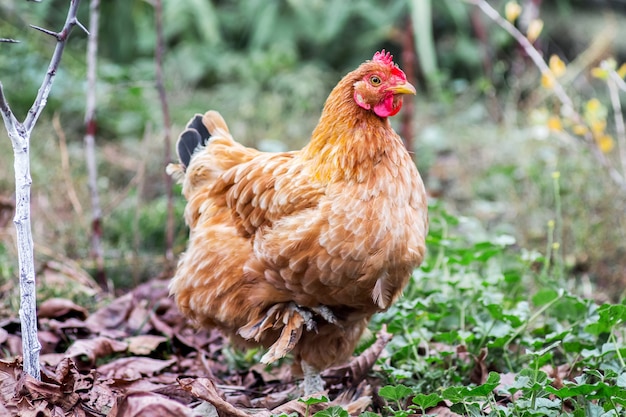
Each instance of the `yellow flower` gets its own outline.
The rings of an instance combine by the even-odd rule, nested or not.
[[[558,55],[552,55],[549,60],[549,67],[556,78],[560,77],[564,75],[566,71],[566,66],[564,62],[562,61]]]
[[[592,77],[599,79],[606,80],[608,76],[608,72],[606,69],[599,67],[595,67],[591,69],[591,73]]]
[[[563,126],[561,121],[559,117],[557,116],[551,116],[548,120],[547,124],[549,129],[553,131],[560,132],[564,131],[563,130]]]
[[[545,88],[548,89],[552,89],[554,86],[555,81],[554,76],[551,71],[547,71],[542,73],[541,81],[541,85]]]
[[[534,43],[535,41],[539,36],[543,28],[544,24],[542,20],[540,19],[533,19],[529,24],[526,36],[531,43]]]
[[[521,13],[522,9],[520,5],[516,2],[514,1],[508,1],[505,7],[505,16],[508,21],[512,23],[518,18]]]
[[[590,113],[596,113],[601,109],[602,105],[600,101],[596,98],[593,98],[586,102],[586,111]]]
[[[623,63],[619,68],[617,71],[617,73],[623,80],[626,76],[626,63]]]
[[[599,148],[603,153],[608,153],[612,151],[614,147],[614,142],[613,138],[609,135],[601,135],[596,141]]]
[[[604,132],[606,128],[606,120],[594,120],[591,125],[591,129],[594,136],[601,136]]]
[[[572,127],[572,132],[576,135],[583,136],[588,133],[589,130],[588,129],[585,125],[579,124],[577,124]]]

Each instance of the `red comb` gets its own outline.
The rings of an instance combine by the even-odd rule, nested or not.
[[[380,62],[387,65],[393,65],[393,57],[390,52],[386,52],[384,49],[380,51],[375,53],[372,60]]]
[[[391,73],[396,76],[406,81],[406,76],[402,70],[395,65],[393,61],[393,57],[390,52],[386,52],[384,49],[374,54],[373,61],[383,63],[381,64],[387,65],[391,67]]]

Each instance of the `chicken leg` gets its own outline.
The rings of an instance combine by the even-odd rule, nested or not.
[[[321,377],[320,373],[316,368],[302,360],[301,365],[304,376],[303,387],[305,396],[310,396],[316,393],[320,392],[324,390],[324,382]]]

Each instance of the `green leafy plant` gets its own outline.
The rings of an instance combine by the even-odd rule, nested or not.
[[[514,241],[506,235],[474,242],[471,235],[463,235],[463,224],[469,220],[455,217],[436,203],[430,207],[432,229],[429,239],[429,259],[416,274],[403,299],[376,319],[379,324],[385,323],[396,336],[389,346],[389,357],[382,365],[382,376],[390,383],[379,390],[379,395],[389,401],[384,413],[391,416],[427,415],[430,409],[440,404],[448,404],[451,411],[464,415],[481,416],[527,416],[596,415],[600,410],[607,415],[619,415],[624,412],[625,348],[618,342],[623,340],[626,309],[622,304],[596,304],[564,290],[559,284],[562,280],[560,269],[550,267],[550,261],[539,256],[527,257],[509,247]]]

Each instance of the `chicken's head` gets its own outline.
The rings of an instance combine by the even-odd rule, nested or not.
[[[415,87],[407,81],[405,73],[393,62],[393,58],[391,54],[382,50],[374,55],[373,59],[362,64],[356,72],[360,78],[354,84],[354,99],[357,105],[366,110],[371,110],[380,117],[388,117],[393,116],[398,113],[402,105],[402,96],[405,94],[416,94]]]

